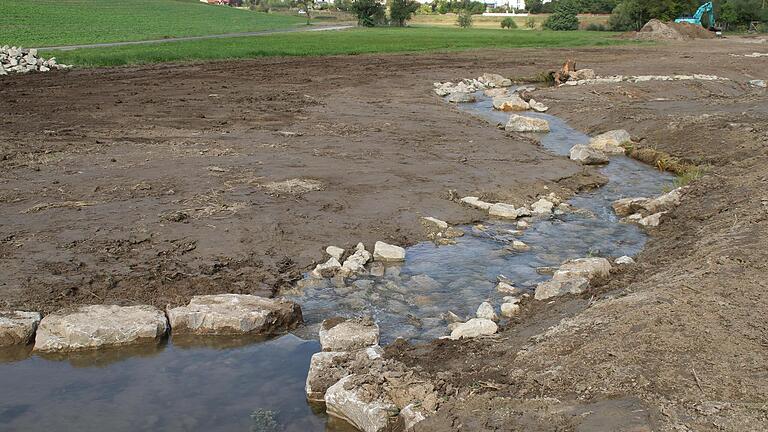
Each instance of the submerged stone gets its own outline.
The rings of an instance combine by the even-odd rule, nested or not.
[[[320,329],[319,336],[320,341],[323,351],[350,351],[378,344],[379,340],[379,326],[369,318],[355,319],[332,318],[323,321]]]
[[[144,342],[155,342],[164,336],[169,328],[165,314],[160,310],[151,306],[90,305],[77,307],[72,309],[65,309],[49,314],[40,321],[37,331],[34,350],[43,352],[66,351],[125,345]]]

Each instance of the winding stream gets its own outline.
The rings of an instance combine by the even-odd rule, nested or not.
[[[99,351],[67,356],[64,360],[29,355],[28,351],[0,351],[0,431],[192,431],[344,430],[345,426],[329,425],[324,414],[315,412],[305,403],[304,384],[311,355],[320,349],[316,336],[320,321],[331,316],[373,315],[381,328],[382,345],[400,337],[419,342],[431,340],[447,334],[447,325],[439,315],[449,310],[461,316],[472,316],[480,303],[489,300],[498,307],[501,296],[495,289],[498,275],[504,275],[518,287],[531,290],[548,277],[538,273],[536,268],[556,266],[566,260],[591,254],[609,257],[638,254],[647,238],[642,230],[634,225],[619,223],[609,204],[620,197],[660,195],[672,182],[672,177],[621,155],[599,170],[610,179],[607,186],[574,197],[568,203],[587,212],[570,213],[545,219],[531,219],[531,227],[518,233],[514,222],[488,220],[483,230],[470,226],[459,227],[467,233],[455,245],[439,246],[427,241],[408,248],[405,264],[386,267],[382,275],[361,277],[353,281],[305,279],[294,292],[285,294],[301,304],[307,325],[293,333],[267,341],[239,340],[180,341],[172,339],[162,346]],[[566,155],[572,145],[587,143],[589,137],[571,128],[560,119],[546,114],[524,113],[549,120],[551,132],[542,136],[541,144],[555,154]],[[508,114],[493,110],[491,100],[479,93],[477,103],[461,104],[460,109],[495,124],[507,122]],[[529,252],[512,251],[508,246],[516,238],[530,245]]]

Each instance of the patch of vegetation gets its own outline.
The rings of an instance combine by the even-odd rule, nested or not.
[[[473,19],[472,15],[470,11],[463,11],[458,15],[457,20],[457,24],[462,28],[467,28],[471,27],[473,23]]]
[[[390,9],[390,18],[392,24],[401,27],[405,26],[406,21],[410,20],[418,9],[420,5],[416,0],[391,0]]]
[[[675,188],[685,186],[691,182],[700,178],[704,175],[704,169],[700,167],[696,166],[691,166],[686,170],[682,173],[678,174],[674,181]]]
[[[560,0],[555,7],[554,13],[547,18],[543,25],[544,28],[557,31],[566,31],[577,30],[579,27],[579,21],[577,17],[579,10],[578,2],[575,0]]]
[[[359,25],[366,27],[373,27],[382,24],[386,22],[386,16],[384,7],[378,0],[354,0],[350,7],[350,11],[357,17]]]
[[[294,26],[302,23],[303,19],[299,17],[234,9],[229,7],[209,5],[193,0],[3,0],[0,17],[0,44],[35,47],[141,40],[267,30]]]
[[[357,29],[329,32],[297,33],[285,33],[265,36],[170,42],[158,44],[125,46],[64,51],[47,51],[42,54],[47,57],[54,56],[61,62],[78,66],[114,66],[134,64],[222,59],[237,59],[270,56],[312,56],[375,53],[450,51],[483,48],[544,48],[630,44],[636,42],[612,38],[613,33],[603,33],[580,31],[566,33],[545,31],[486,29],[465,29],[460,31],[455,28],[439,27],[409,27],[405,28],[385,28]]]
[[[502,20],[500,25],[502,29],[506,28],[507,29],[517,29],[518,27],[516,23],[512,18],[513,17],[507,17]]]

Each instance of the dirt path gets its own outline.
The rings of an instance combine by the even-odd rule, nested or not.
[[[184,41],[230,38],[253,36],[264,36],[283,33],[308,32],[329,31],[350,29],[356,27],[353,25],[315,25],[310,27],[301,27],[247,32],[194,36],[176,37],[172,37],[161,39],[104,43],[73,45],[42,47],[37,48],[41,50],[56,50],[65,51],[88,48],[98,48],[162,43]]]

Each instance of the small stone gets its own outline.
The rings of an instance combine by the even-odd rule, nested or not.
[[[448,96],[447,101],[453,103],[468,103],[475,102],[476,98],[472,93],[464,92],[453,92]]]
[[[614,261],[615,264],[620,265],[630,265],[635,263],[635,261],[632,257],[626,256],[621,256]]]
[[[543,119],[523,116],[522,115],[512,114],[509,119],[504,129],[509,132],[549,132],[550,129],[548,121]]]
[[[213,295],[194,296],[186,306],[166,309],[171,328],[174,334],[219,335],[268,335],[282,333],[292,329],[302,323],[302,315],[300,306],[294,302],[283,299],[275,299],[243,294],[221,294]]]
[[[549,108],[545,105],[543,103],[539,102],[534,99],[529,99],[528,103],[531,109],[538,112],[546,112]]]
[[[501,303],[501,315],[505,317],[510,318],[516,315],[520,312],[520,305],[516,303],[509,302],[507,303]]]
[[[25,345],[31,342],[42,316],[36,312],[10,311],[0,311],[0,347],[15,345]]]
[[[608,157],[602,152],[585,145],[576,145],[571,148],[569,156],[571,160],[577,161],[585,165],[589,165],[604,164],[609,162]]]
[[[375,242],[373,257],[375,261],[388,262],[395,262],[404,261],[406,253],[404,248],[379,241]]]
[[[320,328],[319,337],[323,351],[350,351],[378,344],[379,340],[379,327],[370,319],[352,319],[333,318],[324,320]]]
[[[333,246],[328,246],[325,250],[327,254],[336,259],[337,261],[341,261],[341,259],[345,251],[344,249],[339,247]]]
[[[487,319],[493,321],[498,321],[498,317],[494,310],[493,306],[488,302],[481,303],[476,312],[477,318]]]
[[[636,222],[642,226],[649,227],[657,227],[660,223],[661,220],[660,217],[667,212],[660,212],[644,217]]]
[[[447,322],[448,323],[456,323],[464,321],[457,315],[451,311],[448,311],[442,314],[441,313],[441,318]]]
[[[372,258],[371,254],[367,251],[362,243],[358,243],[355,252],[346,259],[343,264],[339,274],[343,276],[349,276],[355,274],[361,274],[365,273],[365,264]]]
[[[514,240],[512,243],[512,248],[517,251],[525,251],[530,250],[530,248],[527,244],[523,242],[518,240]]]
[[[524,111],[528,110],[530,106],[526,101],[521,98],[519,94],[515,93],[507,96],[501,96],[493,98],[493,105],[494,109],[507,112],[512,111]]]
[[[531,206],[532,213],[535,215],[550,215],[555,204],[543,198],[537,201],[533,204]]]
[[[166,334],[169,324],[163,311],[151,306],[89,305],[57,311],[46,316],[39,323],[35,340],[34,350],[44,352],[67,351],[125,345],[146,342],[156,342]]]
[[[512,81],[510,79],[506,78],[501,75],[492,73],[484,73],[478,80],[483,84],[489,87],[508,87],[512,85]]]
[[[426,416],[421,408],[414,403],[408,405],[401,409],[398,415],[399,418],[402,423],[402,429],[398,429],[396,430],[410,431],[414,430],[415,425],[426,419]]]
[[[451,239],[461,237],[465,235],[465,233],[463,230],[453,227],[449,227],[448,229],[443,232],[443,236],[448,239]]]
[[[529,227],[530,225],[528,222],[524,220],[519,220],[521,221],[517,221],[516,226],[519,229],[525,229]]]
[[[519,290],[511,284],[507,282],[502,281],[497,284],[496,289],[499,292],[503,294],[514,294],[518,292]]]
[[[423,224],[430,230],[441,231],[446,230],[449,226],[447,222],[437,219],[433,217],[422,217],[421,219]]]
[[[466,322],[458,325],[452,330],[450,337],[452,339],[471,338],[475,337],[495,334],[498,330],[497,324],[491,320],[480,318],[473,318]]]
[[[315,268],[311,273],[311,276],[318,278],[325,278],[332,277],[340,270],[342,266],[340,262],[335,257],[331,257],[326,263],[318,264]]]
[[[483,210],[487,210],[494,204],[482,201],[477,197],[463,197],[460,201],[465,204]]]
[[[768,87],[765,80],[761,80],[757,79],[755,80],[750,80],[749,83],[750,86],[760,88],[764,88]]]

